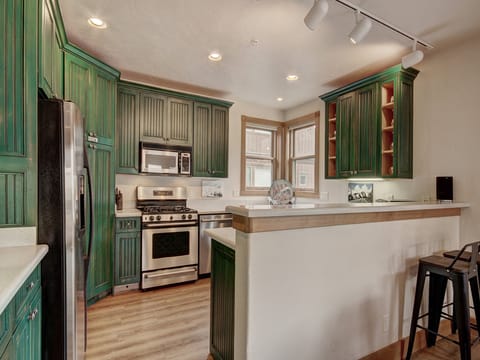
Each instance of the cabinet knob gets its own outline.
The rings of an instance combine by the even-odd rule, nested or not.
[[[212,169],[211,174],[215,174],[216,172],[217,171],[213,170]]]
[[[96,132],[93,132],[93,136],[96,137],[97,137],[97,136]]]
[[[31,282],[27,285],[27,290],[30,290],[34,288],[35,284],[33,281]]]
[[[355,176],[358,172],[357,170],[354,170],[354,171]]]
[[[38,309],[36,308],[29,314],[28,319],[31,321],[33,321],[36,317],[38,314]]]

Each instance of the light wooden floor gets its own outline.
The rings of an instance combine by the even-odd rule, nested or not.
[[[87,360],[206,360],[208,355],[210,279],[203,279],[193,283],[152,290],[144,292],[134,291],[103,299],[88,309],[88,316],[89,324]],[[411,360],[453,360],[460,359],[458,347],[450,342],[439,340],[436,346],[414,354]],[[472,360],[480,360],[480,343],[472,347]],[[318,359],[322,360],[336,360],[334,359]],[[392,360],[390,359],[379,359],[375,360]]]
[[[206,360],[208,355],[210,279],[203,279],[193,283],[157,289],[144,292],[134,291],[106,298],[91,306],[88,310],[88,343],[87,360],[104,360],[108,359],[123,360],[137,359],[146,360]]]

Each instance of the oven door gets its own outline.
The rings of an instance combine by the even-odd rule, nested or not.
[[[142,271],[149,271],[168,268],[179,267],[198,264],[198,226],[174,226],[176,227],[153,228],[142,229]]]

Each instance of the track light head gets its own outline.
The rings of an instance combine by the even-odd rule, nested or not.
[[[416,46],[417,42],[415,39],[412,48],[412,52],[402,57],[402,67],[406,69],[415,65],[419,63],[423,60],[424,54],[421,50],[416,50]]]
[[[328,4],[327,0],[314,0],[314,4],[305,17],[304,20],[305,25],[311,30],[313,31],[317,29],[322,20],[328,12]]]
[[[350,32],[349,37],[350,41],[354,44],[358,43],[367,35],[370,30],[372,26],[372,22],[369,18],[365,17],[361,20],[359,20],[360,12],[361,11],[357,10],[356,15],[356,24],[352,31]]]

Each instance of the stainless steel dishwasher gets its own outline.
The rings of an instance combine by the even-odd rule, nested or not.
[[[209,229],[227,227],[232,227],[232,215],[229,213],[217,213],[215,214],[200,214],[199,217],[199,275],[206,275],[210,274],[211,270],[211,237],[205,234],[205,230]]]

